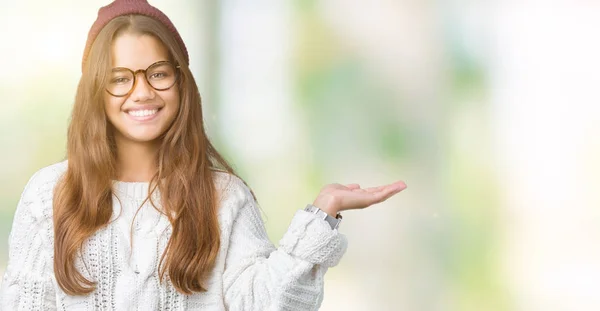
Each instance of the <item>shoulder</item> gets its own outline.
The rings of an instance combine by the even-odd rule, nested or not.
[[[30,179],[29,182],[30,183],[38,184],[51,183],[56,181],[66,172],[67,168],[68,161],[66,160],[44,167],[35,172]]]
[[[213,171],[213,178],[217,190],[222,193],[236,196],[243,195],[250,193],[250,189],[244,181],[239,177],[228,172],[222,171]]]
[[[55,185],[62,175],[66,172],[67,168],[67,160],[53,164],[42,168],[35,172],[30,178],[26,185],[24,190],[23,195],[41,195],[48,194],[52,195],[53,190]]]
[[[220,202],[220,213],[227,212],[237,213],[240,208],[248,203],[252,203],[255,202],[253,193],[248,185],[240,178],[230,173],[222,171],[214,171],[213,175],[216,189],[218,193]]]
[[[37,218],[50,218],[52,213],[52,203],[55,186],[60,178],[67,170],[67,160],[47,166],[40,169],[33,174],[25,186],[20,198],[20,202],[23,207],[27,207],[27,211],[21,211],[24,212],[30,213]]]
[[[25,243],[32,243],[28,246],[38,245],[32,238],[34,234],[40,234],[42,238],[42,245],[49,247],[47,251],[51,252],[51,248],[53,241],[52,219],[53,213],[53,198],[54,188],[57,182],[67,169],[67,162],[63,161],[42,168],[36,171],[29,179],[22,193],[14,213],[13,223],[11,231],[11,241],[16,241],[14,245],[22,245]],[[16,251],[12,250],[13,254]]]

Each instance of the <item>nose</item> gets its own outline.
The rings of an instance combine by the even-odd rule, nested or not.
[[[136,102],[141,101],[150,100],[154,98],[154,89],[149,85],[143,72],[136,73],[135,84],[131,93],[130,96],[131,99]]]

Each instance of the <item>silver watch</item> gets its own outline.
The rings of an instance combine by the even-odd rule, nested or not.
[[[330,225],[332,229],[337,229],[342,219],[342,215],[338,212],[335,218],[331,216],[325,212],[315,206],[311,204],[307,204],[307,205],[304,210],[308,212],[312,213],[316,215],[320,218],[328,222]]]

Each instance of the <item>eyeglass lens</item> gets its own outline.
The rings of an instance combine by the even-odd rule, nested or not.
[[[176,80],[176,74],[174,66],[168,62],[159,62],[152,65],[145,70],[145,76],[146,80],[150,86],[157,90],[165,90],[173,86]],[[116,68],[112,70],[107,87],[107,91],[113,95],[118,96],[123,96],[128,94],[133,88],[135,79],[135,75],[133,71],[127,68]]]

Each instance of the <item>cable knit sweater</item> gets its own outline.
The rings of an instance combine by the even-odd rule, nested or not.
[[[160,284],[158,276],[158,262],[173,230],[166,217],[158,212],[148,203],[143,206],[132,224],[133,215],[148,193],[148,183],[114,181],[112,223],[97,232],[86,241],[75,265],[84,276],[97,282],[96,291],[84,296],[72,296],[65,294],[57,284],[53,270],[53,233],[52,210],[53,189],[59,177],[67,170],[67,160],[39,170],[33,175],[25,187],[17,207],[9,239],[9,261],[0,289],[0,310],[253,310],[317,310],[323,299],[323,278],[328,268],[337,265],[348,245],[344,235],[332,229],[327,222],[310,213],[300,210],[296,212],[287,231],[276,249],[268,238],[257,205],[249,190],[239,178],[223,172],[217,173],[214,180],[219,190],[224,192],[218,215],[221,231],[221,247],[213,270],[207,280],[208,292],[185,295],[178,292],[168,280]],[[130,229],[133,229],[133,248],[130,248]],[[155,193],[154,202],[160,202],[160,193]]]

